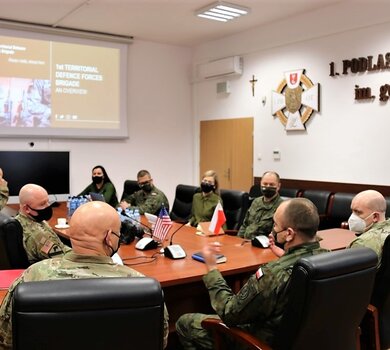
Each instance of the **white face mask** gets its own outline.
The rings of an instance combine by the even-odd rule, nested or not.
[[[350,230],[357,233],[363,233],[366,229],[366,224],[365,220],[373,214],[374,214],[374,212],[370,214],[364,219],[360,218],[359,216],[354,213],[353,212],[348,220],[349,230]]]

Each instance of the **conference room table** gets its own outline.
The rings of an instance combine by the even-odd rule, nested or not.
[[[205,264],[191,258],[193,253],[201,251],[204,245],[210,242],[219,242],[221,246],[221,253],[227,257],[227,262],[217,265],[219,269],[234,292],[238,291],[246,281],[250,275],[254,273],[260,265],[278,259],[270,249],[252,247],[251,242],[238,237],[229,235],[205,236],[201,234],[194,228],[177,223],[173,223],[166,240],[157,248],[150,250],[142,251],[134,248],[138,238],[133,242],[127,245],[121,245],[118,252],[124,264],[142,273],[159,281],[163,289],[165,301],[170,315],[170,322],[171,338],[174,337],[174,325],[179,316],[185,313],[194,312],[213,313],[210,303],[208,293],[202,281],[202,276],[207,272]],[[318,232],[321,246],[331,250],[343,249],[356,237],[353,232],[343,229],[330,229]],[[172,238],[172,244],[179,244],[186,253],[186,258],[173,260],[160,253],[160,249],[170,244]],[[66,203],[61,203],[59,207],[54,208],[54,216],[48,223],[54,228],[58,217],[66,217]],[[56,230],[59,235],[67,237],[68,229]],[[2,296],[0,291],[0,301]]]

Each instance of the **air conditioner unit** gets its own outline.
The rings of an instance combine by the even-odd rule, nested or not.
[[[198,78],[203,79],[207,79],[216,78],[235,75],[241,75],[243,72],[243,58],[239,56],[233,56],[221,59],[220,59],[203,64],[198,64]]]

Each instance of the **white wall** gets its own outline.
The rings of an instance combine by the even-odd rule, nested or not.
[[[30,150],[29,141],[36,143],[32,150],[69,150],[71,154],[71,193],[76,194],[91,182],[91,168],[99,163],[104,166],[116,187],[119,198],[122,194],[124,179],[136,179],[136,173],[143,168],[150,170],[156,185],[166,193],[172,206],[175,188],[178,183],[192,184],[193,180],[193,140],[191,89],[189,79],[192,55],[191,49],[135,40],[129,47],[128,78],[128,117],[129,139],[124,140],[36,139],[0,139],[0,150]],[[9,183],[12,181],[12,174],[4,174]]]
[[[216,84],[219,80],[196,82],[194,86],[194,112],[197,127],[194,134],[199,134],[198,126],[200,120],[254,116],[255,120],[254,127],[254,176],[260,176],[265,170],[274,169],[284,178],[309,180],[390,185],[390,168],[387,157],[390,141],[390,101],[384,104],[379,102],[379,86],[390,83],[390,71],[357,74],[335,77],[329,77],[329,62],[334,61],[340,74],[342,59],[373,55],[375,61],[378,54],[390,52],[390,11],[388,3],[372,7],[368,2],[352,2],[290,19],[199,46],[194,52],[194,63],[204,62],[211,58],[225,57],[231,55],[242,55],[244,59],[244,74],[240,77],[231,79],[231,93],[227,96],[219,96],[216,92]],[[306,125],[307,131],[286,132],[280,121],[271,115],[271,91],[275,90],[284,77],[283,72],[305,67],[307,76],[315,83],[321,83],[321,111],[313,115]],[[377,97],[373,101],[358,102],[354,100],[354,85],[369,86]],[[249,81],[254,73],[258,80],[253,98]],[[272,152],[275,148],[281,151],[281,161],[272,160]],[[195,148],[195,159],[199,160],[198,144]],[[267,100],[265,107],[261,102],[263,95]]]

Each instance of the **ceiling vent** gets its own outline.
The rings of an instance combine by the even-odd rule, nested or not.
[[[238,75],[242,75],[243,71],[243,58],[239,56],[233,56],[201,64],[199,64],[197,68],[198,78],[203,79],[209,79],[230,76]]]

